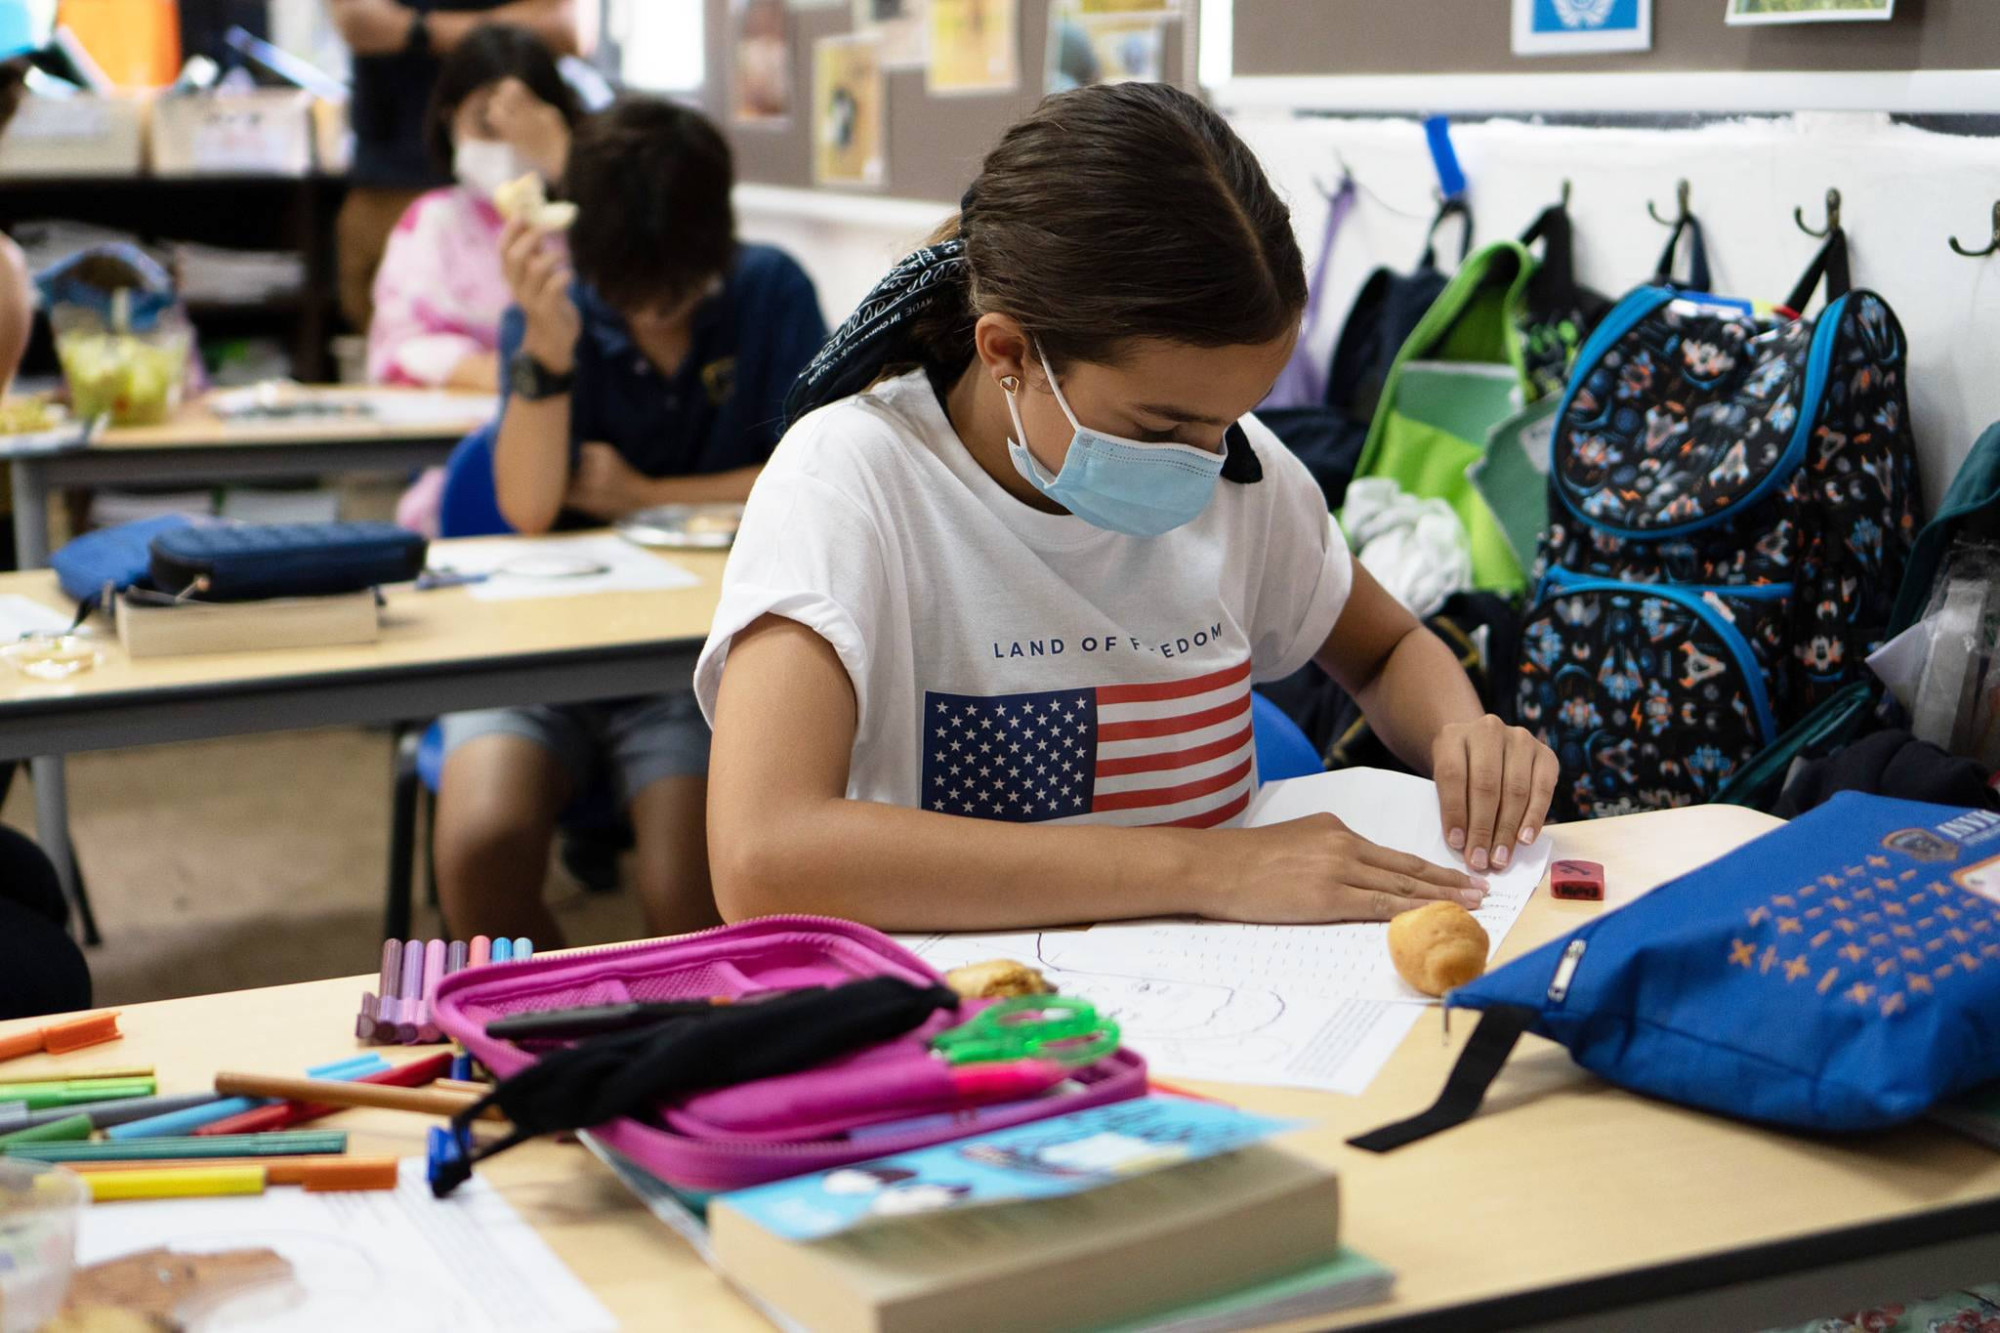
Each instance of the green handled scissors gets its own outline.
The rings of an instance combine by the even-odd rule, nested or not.
[[[931,1041],[932,1050],[953,1065],[1027,1059],[1046,1059],[1072,1066],[1087,1065],[1117,1049],[1121,1033],[1116,1021],[1101,1017],[1093,1005],[1084,999],[1054,995],[1032,995],[1010,998],[992,1005],[965,1023],[939,1033]]]

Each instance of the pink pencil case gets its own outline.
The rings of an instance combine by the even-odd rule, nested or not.
[[[690,1190],[728,1190],[883,1156],[1142,1095],[1147,1085],[1143,1058],[1123,1048],[1073,1073],[1063,1088],[1042,1097],[942,1115],[925,1103],[898,1108],[892,1099],[843,1121],[793,1115],[793,1103],[835,1083],[846,1089],[868,1081],[871,1068],[924,1056],[934,1035],[978,1013],[982,1002],[966,1001],[955,1011],[942,1011],[908,1034],[813,1069],[706,1091],[658,1106],[652,1116],[619,1118],[592,1131],[601,1141],[670,1184]],[[676,938],[470,969],[441,980],[433,1009],[439,1026],[501,1078],[533,1065],[537,1052],[486,1034],[487,1023],[516,1014],[575,1007],[716,997],[844,983],[886,974],[919,985],[942,984],[938,972],[876,930],[836,918],[774,916]]]

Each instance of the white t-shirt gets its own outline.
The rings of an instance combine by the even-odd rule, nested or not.
[[[719,611],[695,672],[695,690],[710,721],[731,637],[767,613],[799,621],[830,642],[850,675],[859,710],[847,795],[858,799],[1015,822],[1219,825],[1238,820],[1256,784],[1248,696],[1252,681],[1279,678],[1303,666],[1328,637],[1351,588],[1351,557],[1311,475],[1257,420],[1242,421],[1265,474],[1257,483],[1218,482],[1213,501],[1195,521],[1157,538],[1134,538],[1031,508],[998,486],[964,447],[921,370],[811,413],[787,434],[756,483],[725,573]]]

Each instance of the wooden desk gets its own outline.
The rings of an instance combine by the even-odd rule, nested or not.
[[[1530,1327],[1702,1330],[1752,1329],[2000,1276],[2000,1155],[1928,1126],[1859,1139],[1817,1140],[1762,1131],[1620,1093],[1579,1072],[1557,1048],[1528,1037],[1475,1122],[1384,1157],[1347,1150],[1343,1138],[1428,1105],[1473,1024],[1462,1014],[1446,1040],[1435,1010],[1418,1025],[1365,1097],[1246,1087],[1209,1089],[1251,1109],[1318,1122],[1286,1140],[1343,1171],[1344,1237],[1400,1273],[1395,1299],[1330,1321],[1337,1328],[1469,1330]],[[539,1141],[496,1159],[484,1172],[629,1328],[762,1329],[765,1325],[581,1148]],[[7,1065],[11,1077],[118,1062],[158,1064],[164,1090],[194,1090],[218,1067],[285,1071],[344,1052],[363,978],[129,1007],[123,1044]],[[1558,853],[1602,860],[1615,904],[1745,841],[1775,822],[1746,810],[1717,807],[1636,816],[1556,829]],[[326,1123],[354,1130],[353,1151],[419,1155],[424,1120],[378,1112],[348,1112]],[[1555,902],[1542,894],[1507,939],[1502,958],[1516,956],[1590,916],[1593,905]]]
[[[107,428],[81,448],[11,458],[18,567],[24,570],[44,566],[48,557],[47,501],[52,491],[63,487],[158,484],[212,484],[257,480],[292,479],[357,472],[408,470],[443,462],[459,439],[494,416],[493,394],[436,394],[446,405],[446,412],[413,414],[406,420],[361,417],[259,418],[224,420],[199,401],[184,405],[169,422],[158,426]],[[373,394],[421,396],[414,391],[369,390]]]
[[[40,682],[0,664],[0,761],[34,757],[38,835],[80,914],[60,756],[71,752],[193,740],[248,732],[410,721],[464,709],[611,698],[685,688],[715,610],[724,555],[710,552],[673,552],[671,560],[701,577],[688,589],[481,602],[464,587],[419,592],[407,585],[387,590],[382,639],[377,644],[129,660],[100,618],[103,659],[95,668],[59,682]],[[69,613],[74,609],[49,570],[0,575],[0,592],[25,596]],[[440,556],[457,543],[438,543]]]

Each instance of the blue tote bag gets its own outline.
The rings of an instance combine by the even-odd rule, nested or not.
[[[1618,1086],[1685,1105],[1767,1124],[1820,1131],[1867,1131],[1902,1123],[1975,1084],[2000,1077],[2000,814],[1843,792],[1827,804],[1456,991],[1446,1004],[1485,1011],[1439,1102],[1417,1118],[1354,1139],[1357,1147],[1384,1152],[1470,1118],[1522,1031],[1533,1032],[1568,1047],[1577,1063]]]

